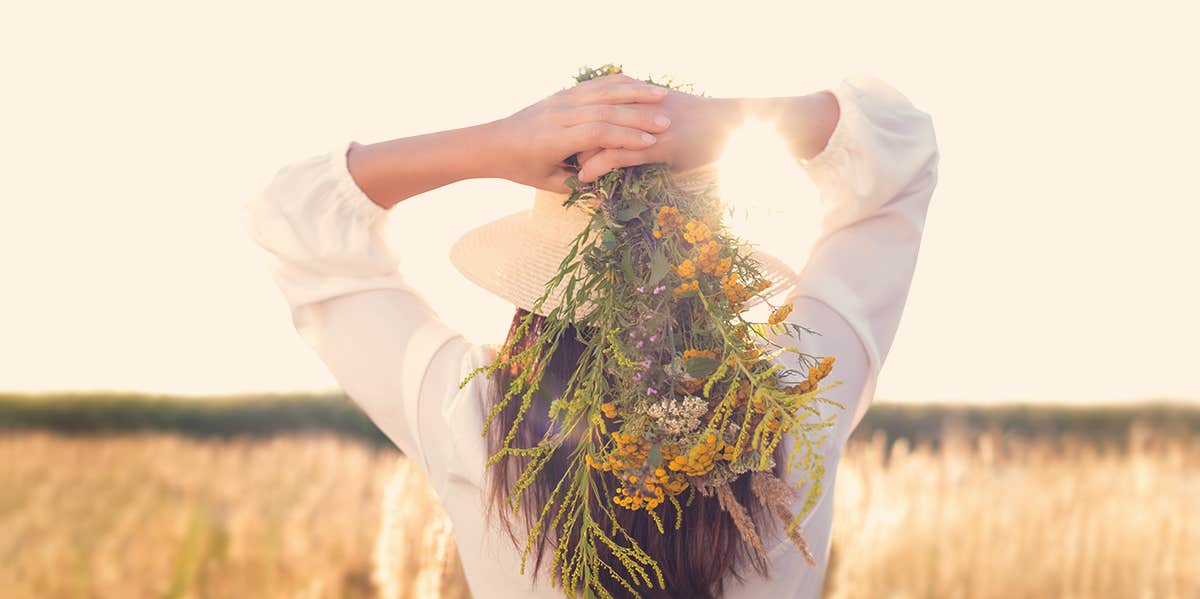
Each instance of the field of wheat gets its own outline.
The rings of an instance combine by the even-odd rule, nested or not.
[[[77,436],[25,431],[0,435],[0,586],[4,597],[467,597],[444,516],[414,469],[396,451],[324,434],[227,441],[190,439],[168,434]],[[1153,430],[1138,429],[1125,444],[1096,444],[1082,439],[1020,440],[993,433],[947,437],[939,446],[884,443],[882,435],[853,439],[844,453],[835,488],[834,540],[825,596],[833,598],[1048,597],[1179,598],[1200,596],[1200,522],[1191,512],[1200,496],[1200,439],[1160,439]]]

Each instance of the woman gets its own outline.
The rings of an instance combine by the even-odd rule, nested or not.
[[[328,366],[345,391],[396,444],[427,473],[450,518],[468,583],[475,597],[557,597],[548,566],[519,575],[520,538],[504,510],[491,510],[511,481],[485,474],[484,464],[500,440],[480,438],[483,419],[501,386],[479,377],[460,389],[464,375],[496,358],[496,346],[474,344],[446,325],[402,273],[406,258],[392,255],[383,234],[387,210],[400,201],[461,179],[496,176],[536,188],[535,197],[564,199],[570,191],[564,180],[576,172],[564,159],[576,155],[579,181],[590,182],[614,168],[663,161],[680,175],[711,168],[730,130],[749,114],[776,121],[797,161],[817,186],[824,211],[818,236],[785,299],[795,306],[787,320],[818,331],[799,344],[808,354],[838,357],[833,377],[843,382],[825,395],[846,407],[820,448],[826,474],[820,498],[802,526],[817,567],[784,537],[767,546],[768,568],[746,568],[729,519],[701,505],[690,511],[683,531],[640,529],[639,542],[662,560],[670,592],[642,596],[818,597],[828,564],[835,476],[843,446],[872,401],[876,382],[898,326],[916,262],[925,216],[937,177],[938,152],[931,119],[890,86],[871,76],[848,77],[830,90],[784,98],[702,98],[617,74],[599,77],[558,92],[510,116],[480,125],[365,145],[351,142],[283,167],[248,207],[254,240],[277,257],[273,275],[289,305],[296,329]],[[503,273],[471,274],[473,280],[517,305],[514,324],[527,312],[530,303],[513,292]],[[570,374],[573,335],[565,335],[550,364],[551,373]],[[523,437],[539,438],[538,419],[525,419]],[[454,263],[466,273],[463,257]]]

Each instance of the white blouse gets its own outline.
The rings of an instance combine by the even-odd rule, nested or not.
[[[443,322],[403,272],[408,257],[395,255],[383,234],[387,210],[369,200],[351,177],[345,156],[350,143],[340,143],[329,151],[282,166],[262,192],[246,203],[250,235],[275,258],[271,274],[288,303],[296,330],[326,364],[345,392],[404,453],[420,463],[449,514],[469,586],[475,598],[562,597],[561,589],[549,587],[547,566],[537,579],[517,573],[520,553],[503,532],[485,522],[481,485],[487,453],[480,433],[485,412],[485,378],[479,375],[460,391],[457,384],[473,369],[495,358],[495,346],[473,343]],[[788,299],[795,307],[788,320],[818,331],[820,336],[805,335],[797,345],[809,354],[837,357],[829,379],[843,381],[825,394],[847,409],[821,404],[822,416],[836,415],[835,428],[820,447],[827,469],[820,501],[808,516],[802,531],[819,565],[813,569],[787,539],[770,539],[771,576],[764,578],[748,567],[743,581],[730,577],[726,597],[818,597],[829,553],[836,473],[843,446],[873,400],[877,377],[891,346],[910,287],[929,202],[936,183],[939,154],[930,115],[914,107],[902,94],[876,77],[855,74],[831,88],[840,105],[840,118],[824,150],[801,165],[818,189],[824,217],[801,274],[802,281]],[[800,368],[793,353],[779,358],[789,367]],[[470,309],[468,300],[441,309]]]

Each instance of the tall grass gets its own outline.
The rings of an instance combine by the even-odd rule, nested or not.
[[[28,430],[0,436],[0,596],[13,597],[468,597],[447,520],[419,472],[393,449],[322,433],[253,439],[190,438],[166,433],[78,436]],[[1078,436],[1030,437],[953,427],[940,434],[937,443],[890,438],[882,429],[856,434],[846,449],[836,480],[834,537],[825,598],[1198,597],[1200,593],[1200,522],[1191,512],[1200,495],[1200,437],[1164,434],[1158,427],[1134,426],[1123,441],[1099,441]]]
[[[69,437],[35,432],[0,436],[0,596],[7,598],[80,597],[128,598],[155,597],[374,597],[371,548],[377,535],[380,499],[398,459],[396,452],[372,450],[363,444],[330,436],[231,441],[197,440],[164,434],[88,437]]]

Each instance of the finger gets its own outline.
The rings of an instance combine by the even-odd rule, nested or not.
[[[570,177],[576,175],[576,173],[562,168],[557,168],[553,174],[549,176],[543,184],[543,188],[556,193],[571,193],[572,189],[566,184],[566,180]]]
[[[569,126],[592,121],[601,121],[623,126],[640,129],[654,133],[662,132],[670,126],[670,118],[659,108],[634,105],[606,104],[590,104],[563,109],[566,116],[563,125]]]
[[[603,150],[603,148],[595,148],[578,153],[576,157],[577,164],[581,166],[583,164],[597,154]]]
[[[572,89],[579,90],[583,90],[611,85],[617,83],[634,83],[639,81],[622,72],[623,73],[612,73],[577,83]]]
[[[653,103],[662,101],[666,96],[668,90],[664,87],[646,83],[616,83],[608,85],[576,90],[569,96],[568,103],[577,105],[596,104]]]
[[[652,145],[658,140],[655,136],[639,129],[620,126],[598,121],[593,121],[564,128],[560,138],[565,147],[560,147],[555,153],[562,156],[596,148],[616,148],[641,149]]]
[[[552,103],[572,104],[576,102],[573,100],[579,93],[612,85],[616,83],[633,83],[637,81],[622,73],[616,73],[598,77],[585,81],[577,83],[572,86],[562,88],[550,96],[549,99]]]
[[[654,160],[645,150],[611,149],[604,149],[586,162],[582,163],[578,175],[579,181],[587,183],[599,178],[617,168],[640,165]]]

